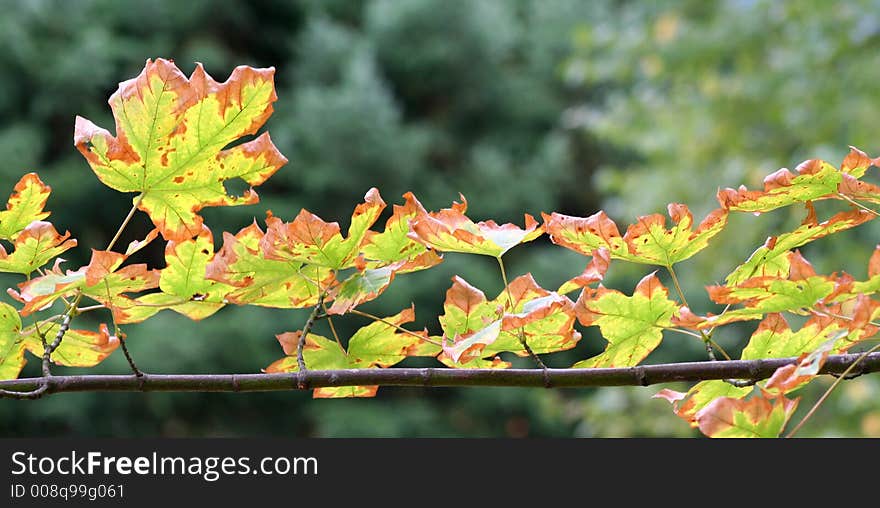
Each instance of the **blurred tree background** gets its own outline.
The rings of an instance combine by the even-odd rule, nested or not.
[[[67,257],[69,268],[87,262],[88,247],[105,245],[130,206],[130,198],[101,186],[71,142],[77,113],[113,130],[107,99],[120,81],[138,74],[146,58],[170,57],[188,74],[198,60],[221,82],[236,65],[275,66],[279,100],[267,128],[290,163],[259,189],[260,205],[205,211],[218,242],[220,230],[236,231],[270,211],[290,221],[302,207],[343,225],[370,186],[378,187],[390,205],[411,189],[430,210],[447,206],[463,192],[472,218],[522,223],[522,213],[560,212],[584,217],[604,207],[623,227],[639,215],[662,211],[668,202],[686,202],[700,217],[715,207],[717,187],[758,186],[766,174],[816,156],[838,164],[852,144],[876,156],[880,151],[874,128],[880,99],[880,2],[784,2],[751,0],[654,2],[557,0],[189,0],[0,0],[0,187],[8,193],[22,173],[35,170],[54,189],[48,205],[58,230],[69,229],[81,246]],[[308,393],[234,394],[64,394],[34,402],[0,401],[1,435],[195,436],[696,436],[662,401],[650,398],[657,387],[568,390],[381,388],[377,399],[313,401]],[[127,328],[130,349],[142,368],[153,373],[257,372],[282,354],[273,335],[300,327],[306,312],[230,307],[199,324],[170,313]],[[429,271],[404,276],[366,310],[389,316],[414,301],[419,325],[437,331],[436,317],[452,275],[459,274],[492,296],[502,288],[494,264],[450,253],[443,264]],[[697,311],[712,310],[701,285],[723,277],[761,243],[770,230],[801,221],[797,210],[756,217],[737,216],[712,248],[684,264],[685,290]],[[844,384],[799,436],[880,436],[880,382],[869,377]],[[830,242],[817,242],[803,251],[819,270],[846,270],[860,278],[879,234],[873,222]],[[554,287],[582,269],[586,259],[541,240],[513,251],[509,259],[515,276],[530,270],[544,287]],[[647,362],[702,359],[702,344],[672,335]],[[577,349],[546,358],[551,366],[567,366],[605,347],[596,332],[587,329]],[[614,264],[605,284],[629,292],[646,269]],[[753,323],[719,338],[725,347],[737,353]],[[92,372],[126,372],[123,355],[115,354]],[[150,226],[141,213],[122,241],[142,237]],[[801,403],[801,416],[828,384],[817,383]],[[139,261],[161,264],[161,246],[155,245]],[[38,373],[33,360],[23,375]],[[363,324],[354,319],[342,332]]]

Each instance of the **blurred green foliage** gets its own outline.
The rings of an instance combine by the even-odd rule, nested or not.
[[[118,82],[138,74],[146,58],[172,57],[186,73],[199,61],[220,81],[237,65],[275,66],[279,100],[267,129],[290,163],[260,189],[260,205],[205,211],[214,233],[238,230],[269,211],[288,220],[302,207],[343,225],[368,188],[376,186],[390,204],[411,189],[430,210],[447,206],[463,192],[473,219],[522,222],[522,214],[556,211],[585,217],[603,206],[623,227],[638,215],[660,211],[671,201],[687,202],[699,216],[715,207],[714,189],[743,183],[756,188],[765,174],[815,156],[838,163],[850,143],[877,155],[872,119],[879,101],[873,87],[880,73],[880,5],[876,2],[833,3],[818,1],[651,2],[556,0],[283,0],[229,1],[0,0],[0,188],[8,190],[23,172],[35,170],[55,189],[49,203],[57,228],[70,230],[82,246],[68,257],[69,268],[86,261],[89,247],[105,246],[130,206],[130,198],[102,187],[72,145],[73,119],[78,114],[113,128],[107,100]],[[696,436],[662,401],[649,398],[656,389],[616,388],[555,391],[516,389],[381,389],[375,400],[311,401],[309,394],[67,394],[33,402],[0,401],[0,431],[3,435],[204,436],[233,435],[384,436]],[[132,353],[148,372],[255,372],[282,355],[273,335],[300,327],[306,313],[253,308],[228,308],[199,324],[169,313],[128,329]],[[455,273],[493,295],[502,287],[493,262],[450,253],[439,268],[400,277],[387,293],[364,309],[388,316],[415,301],[419,325],[436,331],[443,295]],[[724,276],[775,228],[801,220],[796,211],[735,219],[716,245],[681,268],[686,290],[700,309],[701,285]],[[846,383],[801,435],[880,435],[876,379]],[[583,269],[584,258],[541,241],[510,252],[512,275],[532,271],[539,283],[551,288]],[[871,224],[839,241],[809,247],[806,255],[822,269],[862,272],[878,228]],[[673,335],[649,361],[700,359],[701,344]],[[578,349],[546,359],[553,366],[567,366],[604,346],[595,331],[587,330]],[[613,265],[607,284],[630,292],[644,268]],[[94,372],[125,372],[125,360],[116,353]],[[142,237],[150,225],[140,214],[122,241]],[[161,245],[146,249],[139,261],[161,264]],[[336,322],[344,335],[363,323],[355,319]],[[742,346],[742,335],[721,337],[733,351]],[[815,387],[802,402],[801,414],[818,395]],[[24,375],[37,373],[32,361]]]

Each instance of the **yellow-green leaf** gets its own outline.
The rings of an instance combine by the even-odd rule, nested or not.
[[[788,255],[789,251],[820,238],[857,226],[875,218],[873,214],[860,210],[854,210],[837,213],[826,221],[818,222],[814,209],[811,204],[807,203],[808,215],[800,227],[793,231],[768,238],[764,245],[753,252],[746,262],[737,267],[725,280],[726,285],[730,286],[739,284],[750,278],[758,276],[777,276],[786,274],[789,270]]]
[[[50,215],[49,211],[44,211],[44,207],[51,191],[50,187],[44,184],[36,173],[27,173],[16,183],[13,193],[7,201],[6,210],[0,211],[0,239],[9,240],[15,240],[19,233],[34,221],[41,221]]]
[[[666,266],[670,266],[691,257],[706,247],[709,241],[726,226],[728,212],[723,209],[715,209],[694,229],[693,217],[687,205],[674,203],[667,206],[673,225],[667,229],[665,216],[655,214],[639,217],[636,223],[629,226],[625,235],[621,237],[617,226],[603,211],[586,218],[574,217],[556,213],[543,215],[545,227],[553,242],[585,255],[591,255],[597,249],[606,249],[610,257],[638,263]]]
[[[259,242],[265,235],[255,223],[239,231],[235,236],[225,232],[223,245],[206,267],[206,278],[234,287],[225,297],[229,303],[240,305],[247,304],[280,308],[296,308],[311,307],[317,304],[318,297],[323,290],[335,283],[335,278],[331,269],[315,265],[309,265],[299,261],[285,261],[269,259],[262,255]]]
[[[499,258],[514,246],[531,241],[543,234],[543,230],[531,215],[525,214],[525,227],[521,228],[511,223],[500,225],[491,220],[475,223],[465,215],[467,208],[467,200],[460,195],[461,203],[455,203],[449,208],[437,212],[421,213],[410,222],[411,231],[409,237],[439,251],[478,254]]]
[[[0,301],[0,380],[17,378],[26,361],[24,357],[25,344],[24,338],[21,334],[21,319],[14,307]]]
[[[63,235],[59,234],[51,223],[42,221],[33,221],[18,233],[14,241],[14,250],[10,255],[0,244],[0,271],[25,274],[29,274],[47,263],[61,254],[77,245],[77,241],[69,238],[69,231]]]
[[[166,307],[195,320],[202,319],[211,315],[223,307],[225,301],[224,296],[234,288],[221,282],[210,280],[205,277],[207,266],[214,254],[213,239],[210,231],[205,226],[202,233],[195,238],[179,242],[169,241],[165,250],[166,267],[160,270],[159,285],[160,293],[152,293],[139,298],[135,302],[138,308],[129,311],[130,316],[128,322],[140,321]]]
[[[375,222],[386,205],[376,188],[371,188],[365,196],[365,202],[357,206],[352,216],[347,238],[342,237],[338,222],[328,223],[306,210],[302,210],[291,223],[285,223],[276,217],[267,217],[267,234],[260,240],[260,248],[267,259],[282,261],[293,261],[337,270],[357,266],[360,253],[360,246],[368,230]]]
[[[604,352],[595,357],[576,363],[574,368],[611,367],[627,367],[637,365],[661,343],[663,328],[672,326],[671,319],[678,313],[678,305],[668,298],[668,293],[655,274],[649,274],[639,282],[632,296],[628,296],[618,291],[600,287],[597,291],[584,290],[576,305],[577,318],[585,326],[597,325],[608,344]]]
[[[147,60],[144,70],[137,77],[121,83],[109,101],[116,123],[116,136],[81,117],[76,118],[74,142],[101,181],[117,191],[138,193],[135,203],[148,214],[166,239],[180,241],[200,234],[203,219],[197,212],[206,206],[230,206],[256,203],[258,198],[252,187],[262,183],[287,162],[265,133],[252,140],[230,148],[225,147],[246,135],[255,134],[273,112],[272,104],[276,99],[273,68],[260,69],[238,66],[224,83],[215,82],[198,63],[189,80],[170,60]],[[240,179],[251,186],[242,196],[228,196],[223,182],[231,179]]]

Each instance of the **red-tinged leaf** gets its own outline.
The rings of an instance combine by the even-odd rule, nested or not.
[[[333,299],[333,304],[328,310],[328,314],[344,314],[361,304],[376,298],[390,285],[399,269],[407,262],[400,261],[394,264],[374,269],[365,268],[353,274],[333,289],[330,295]]]
[[[710,437],[725,438],[774,438],[780,435],[797,406],[797,400],[791,400],[781,397],[770,399],[762,397],[753,397],[747,400],[736,398],[722,397],[714,400],[696,414],[695,420],[701,432]]]
[[[416,241],[409,237],[410,230],[409,221],[418,216],[428,214],[413,194],[408,192],[403,196],[406,200],[404,206],[394,205],[392,215],[387,221],[383,232],[367,231],[360,248],[368,267],[375,268],[404,261],[405,263],[395,272],[404,273],[426,269],[436,265],[442,261],[442,257],[432,250],[427,250],[424,244]]]
[[[711,286],[707,288],[710,298],[716,303],[730,305],[742,304],[744,307],[726,312],[722,315],[708,317],[701,327],[716,326],[736,321],[760,319],[767,313],[789,312],[803,314],[821,302],[835,290],[835,282],[829,277],[817,276],[810,265],[795,251],[787,255],[789,271],[787,279],[771,276],[754,277],[734,286]]]
[[[778,368],[765,384],[764,389],[771,393],[779,395],[790,393],[804,385],[816,377],[819,371],[824,364],[829,354],[834,348],[839,339],[846,335],[846,332],[842,332],[828,339],[811,352],[800,355],[797,364],[788,365]]]
[[[69,329],[65,333],[62,341],[51,355],[52,362],[58,365],[82,367],[91,367],[97,365],[113,352],[120,345],[117,337],[111,335],[106,324],[100,324],[98,332],[78,329]],[[39,358],[44,354],[43,346],[32,326],[25,331],[28,336],[26,346],[29,351]],[[38,329],[51,341],[58,332],[58,323],[42,323]]]
[[[10,305],[0,302],[0,380],[17,378],[26,361],[24,356],[25,344],[25,338],[21,333],[22,323],[18,312]]]
[[[285,223],[276,217],[267,217],[267,234],[260,240],[260,247],[265,257],[272,260],[300,262],[336,270],[357,266],[360,253],[360,246],[368,230],[375,222],[386,205],[376,189],[372,188],[365,196],[365,202],[357,206],[352,216],[347,238],[342,237],[338,222],[328,223],[304,209],[291,223]]]
[[[19,285],[20,292],[9,291],[13,297],[25,304],[20,314],[26,316],[47,306],[63,296],[69,296],[80,290],[83,295],[104,305],[112,311],[117,322],[124,323],[127,319],[127,311],[136,304],[125,294],[141,292],[157,287],[159,282],[159,270],[149,270],[145,264],[130,265],[117,269],[123,258],[121,254],[110,252],[93,250],[91,261],[88,265],[77,270],[64,273],[57,267],[50,270],[43,276],[37,277]]]
[[[159,234],[159,229],[154,228],[147,234],[143,240],[138,240],[132,241],[126,249],[125,256],[128,257],[139,251],[153,241]]]
[[[438,318],[445,335],[450,338],[471,333],[482,329],[499,318],[499,309],[486,300],[485,293],[472,286],[460,277],[454,276],[452,285],[446,294],[446,299],[444,303],[444,314]]]
[[[525,227],[521,228],[511,223],[500,225],[491,220],[475,223],[465,215],[467,208],[467,201],[460,195],[461,203],[455,203],[450,207],[439,212],[421,213],[411,220],[409,237],[420,242],[429,247],[443,252],[456,252],[485,255],[499,258],[514,246],[531,241],[543,234],[543,230],[531,215],[525,213]]]
[[[43,183],[36,173],[27,173],[16,183],[14,190],[7,202],[5,210],[0,211],[0,239],[9,240],[15,240],[19,234],[23,230],[34,221],[41,221],[50,215],[50,212],[44,211],[45,204],[52,189]]]
[[[235,236],[225,232],[223,246],[206,266],[206,278],[233,286],[232,290],[224,296],[227,302],[239,305],[254,305],[281,308],[303,308],[316,306],[320,292],[335,284],[336,280],[331,269],[295,261],[283,261],[268,259],[263,256],[259,246],[264,234],[255,223],[239,231]]]
[[[781,314],[775,313],[769,313],[761,322],[750,338],[749,342],[740,355],[743,360],[757,360],[769,358],[781,358],[796,357],[818,349],[830,338],[835,337],[836,341],[832,349],[838,351],[849,345],[848,336],[857,332],[841,325],[841,321],[832,318],[814,317],[804,323],[798,331],[792,331],[787,322]]]
[[[687,392],[683,393],[664,389],[652,397],[665,399],[673,405],[673,412],[693,427],[697,427],[696,414],[717,398],[743,398],[753,391],[753,387],[736,387],[722,380],[700,381]]]
[[[225,149],[230,144],[244,136],[256,133],[272,113],[275,99],[274,68],[259,69],[239,65],[224,84],[214,81],[198,63],[189,80],[171,61],[159,58],[155,62],[149,59],[140,75],[121,84],[109,101],[116,123],[116,136],[79,116],[76,120],[74,143],[103,183],[118,191],[139,193],[134,203],[148,214],[165,239],[180,241],[199,234],[203,220],[198,211],[207,206],[232,206],[256,203],[258,198],[252,187],[262,183],[287,162],[265,133],[250,141]],[[251,186],[242,196],[228,196],[223,181],[239,178]]]
[[[682,400],[687,396],[687,392],[680,392],[669,389],[662,389],[657,393],[652,396],[652,398],[659,398],[663,399],[672,404],[676,404]]]
[[[480,330],[456,336],[453,343],[448,343],[444,340],[443,347],[443,351],[455,364],[466,363],[478,358],[482,358],[484,349],[496,341],[500,335],[501,327],[501,320],[495,320]]]
[[[857,226],[875,218],[871,213],[860,210],[841,212],[823,222],[818,222],[812,204],[807,204],[808,215],[800,227],[794,231],[768,238],[764,245],[756,250],[748,259],[726,278],[726,285],[731,286],[739,284],[750,278],[762,276],[776,276],[788,274],[790,268],[788,255],[789,251],[820,238]]]
[[[214,255],[212,232],[204,226],[202,232],[198,237],[180,242],[170,241],[166,244],[165,256],[166,266],[160,271],[159,286],[161,292],[145,295],[135,300],[136,308],[128,309],[126,322],[131,323],[141,321],[164,309],[169,309],[195,320],[203,319],[213,314],[225,305],[225,297],[233,288],[232,286],[205,278],[207,266]]]
[[[864,152],[855,147],[850,146],[850,151],[844,159],[841,165],[841,171],[845,174],[854,178],[861,178],[865,173],[869,167],[880,165],[880,158],[873,159]]]
[[[18,233],[14,241],[14,251],[9,255],[0,244],[0,272],[7,272],[29,274],[41,267],[64,252],[77,245],[77,241],[69,238],[69,231],[63,235],[59,234],[51,223],[42,221],[33,221]]]
[[[361,369],[388,367],[401,361],[407,356],[421,355],[428,356],[436,356],[440,350],[438,346],[426,345],[427,332],[402,333],[397,327],[415,320],[414,309],[408,308],[395,315],[373,323],[361,328],[349,339],[347,352],[336,342],[314,334],[308,334],[303,350],[303,358],[309,370]],[[297,348],[301,335],[301,331],[284,333],[277,336],[278,340],[287,356],[275,362],[265,369],[266,372],[298,372]],[[314,391],[314,398],[341,397],[373,397],[377,390],[378,386],[356,386],[354,387],[335,387],[319,388]]]
[[[608,344],[603,354],[577,363],[572,367],[581,368],[606,367],[627,367],[637,365],[661,343],[663,328],[672,326],[671,319],[678,314],[678,305],[668,298],[668,291],[654,274],[649,274],[639,282],[632,296],[627,296],[618,291],[601,287],[595,291],[584,291],[576,304],[577,319],[585,326],[597,326]]]
[[[385,318],[381,321],[376,321],[357,330],[348,343],[348,355],[351,368],[359,368],[388,367],[401,361],[408,356],[435,356],[440,353],[440,347],[428,341],[428,334],[424,330],[416,332],[406,333],[399,330],[401,326],[415,320],[414,308],[410,307],[393,316]]]
[[[545,227],[553,242],[582,254],[591,254],[596,249],[606,249],[611,258],[646,264],[669,266],[691,257],[706,247],[709,241],[722,230],[726,224],[728,211],[721,209],[713,211],[693,230],[693,217],[687,205],[673,203],[667,207],[674,226],[667,229],[665,216],[656,214],[639,217],[635,224],[629,226],[625,235],[621,237],[617,226],[603,211],[586,218],[573,217],[555,213],[550,215],[544,214]]]
[[[843,174],[834,166],[822,160],[814,159],[805,161],[796,167],[797,175],[784,168],[764,178],[764,191],[751,190],[741,187],[737,190],[729,189],[720,190],[717,195],[718,200],[723,208],[735,211],[762,213],[793,204],[835,197]]]
[[[610,255],[607,249],[602,248],[594,250],[591,254],[592,258],[581,274],[567,281],[560,286],[556,293],[564,295],[576,290],[585,288],[590,284],[601,281],[604,277],[610,265]]]

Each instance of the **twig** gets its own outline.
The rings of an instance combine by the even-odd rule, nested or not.
[[[554,387],[643,386],[658,384],[731,378],[767,379],[780,367],[797,363],[798,357],[775,359],[723,361],[708,361],[651,365],[621,368],[561,369],[485,369],[407,368],[318,370],[301,373],[301,378],[310,388],[372,385],[395,386],[495,386],[544,387],[548,377]],[[52,376],[50,383],[52,393],[66,392],[101,391],[230,392],[281,391],[298,388],[291,384],[289,373],[273,374],[173,375],[147,374],[142,382],[132,375],[106,375]],[[860,354],[830,355],[818,374],[842,374],[863,355]],[[0,381],[0,390],[34,390],[47,382],[44,378],[27,378],[23,379]],[[858,363],[863,373],[880,372],[880,353],[871,353]]]

